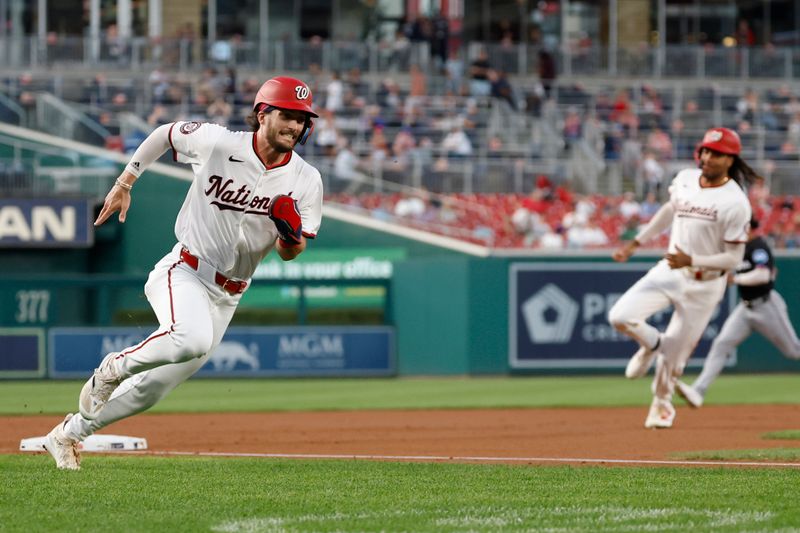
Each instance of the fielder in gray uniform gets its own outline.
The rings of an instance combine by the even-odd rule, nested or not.
[[[786,303],[779,293],[773,289],[775,274],[773,254],[767,243],[762,237],[752,235],[758,227],[758,220],[752,219],[750,225],[750,238],[746,246],[744,260],[731,280],[738,286],[741,300],[724,324],[719,334],[713,342],[700,375],[691,386],[681,381],[676,383],[676,390],[693,408],[702,406],[707,389],[722,371],[728,356],[754,331],[760,333],[779,349],[785,357],[795,360],[800,359],[800,340],[795,332],[788,316]]]

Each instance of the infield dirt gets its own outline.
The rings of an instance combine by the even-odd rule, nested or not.
[[[696,410],[679,406],[674,428],[664,430],[648,430],[642,427],[648,408],[598,408],[447,410],[386,410],[309,412],[198,414],[143,414],[113,424],[99,433],[124,434],[147,438],[151,451],[281,454],[304,454],[472,457],[521,457],[641,460],[669,460],[674,453],[708,450],[765,448],[793,446],[793,441],[765,440],[760,436],[766,432],[800,428],[800,405],[740,405],[736,406],[709,406]],[[63,417],[55,416],[0,416],[0,453],[16,453],[22,438],[44,435]]]

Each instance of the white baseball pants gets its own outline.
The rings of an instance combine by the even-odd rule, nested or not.
[[[199,278],[196,271],[187,266],[180,258],[179,244],[153,268],[145,285],[145,293],[159,322],[159,328],[143,341],[122,351],[115,361],[117,369],[124,380],[112,395],[108,403],[94,420],[85,420],[79,413],[72,417],[66,427],[67,437],[82,440],[107,425],[150,408],[204,365],[213,349],[219,345],[242,295],[231,295],[219,286]]]
[[[659,399],[671,401],[676,380],[682,374],[686,364],[701,337],[725,291],[727,277],[723,276],[708,280],[697,280],[689,276],[685,269],[670,269],[666,261],[661,260],[627,291],[622,296],[609,311],[609,321],[614,327],[630,336],[642,345],[652,349],[658,341],[659,330],[646,322],[647,318],[671,305],[675,308],[671,318],[662,338],[658,350],[660,354],[653,384],[653,393]]]

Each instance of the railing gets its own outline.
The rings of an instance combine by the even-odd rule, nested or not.
[[[306,71],[313,63],[324,70],[347,71],[355,66],[366,73],[383,73],[408,70],[409,65],[416,64],[429,72],[434,67],[428,43],[414,43],[397,50],[391,42],[331,41],[301,41],[273,40],[266,43],[234,39],[209,42],[201,40],[171,39],[152,40],[145,37],[109,41],[102,37],[59,37],[54,40],[40,40],[35,35],[18,38],[8,36],[0,39],[0,64],[19,69],[39,69],[60,66],[95,71],[99,68],[130,70],[150,69],[159,66],[168,66],[174,71],[186,71],[207,64],[273,71]],[[609,47],[595,45],[590,47],[563,46],[559,49],[547,51],[553,58],[559,77],[612,77],[622,76],[655,79],[671,78],[774,79],[791,80],[800,74],[800,48],[769,45],[743,48],[706,45],[668,45],[662,48],[645,45]],[[537,76],[539,71],[540,47],[524,44],[470,43],[464,65],[475,57],[481,47],[488,51],[490,66],[521,76]]]

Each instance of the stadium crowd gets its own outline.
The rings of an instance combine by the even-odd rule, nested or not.
[[[432,72],[410,63],[389,78],[367,80],[356,66],[345,72],[325,72],[315,65],[302,75],[312,89],[319,115],[311,142],[299,150],[327,170],[328,200],[379,217],[398,217],[424,229],[498,247],[579,248],[610,247],[635,232],[635,227],[648,219],[664,199],[673,167],[691,161],[699,136],[711,124],[733,127],[741,134],[746,156],[763,162],[762,172],[771,179],[750,192],[756,213],[764,220],[763,229],[777,248],[795,248],[800,239],[793,183],[800,151],[800,99],[787,84],[761,89],[723,90],[715,86],[662,88],[636,82],[624,87],[558,83],[551,67],[536,80],[514,81],[481,51],[468,62],[455,50]],[[108,148],[129,152],[149,131],[121,127],[120,113],[135,113],[150,128],[176,120],[212,121],[234,129],[245,129],[244,116],[262,80],[249,76],[241,79],[231,65],[207,66],[193,79],[158,68],[149,73],[142,95],[136,77],[112,80],[99,73],[68,100],[78,105],[109,134],[102,140]],[[623,195],[604,195],[559,165],[544,173],[536,162],[597,160],[601,169],[617,168]],[[28,112],[22,123],[34,127],[36,92],[55,90],[48,80],[25,75],[4,82],[5,90]],[[471,176],[468,186],[463,178],[465,172]],[[539,61],[553,61],[545,55]]]

